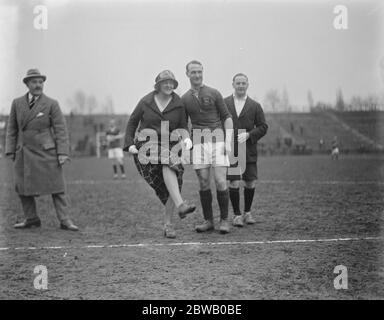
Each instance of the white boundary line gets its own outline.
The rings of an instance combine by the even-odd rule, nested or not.
[[[53,250],[86,249],[94,249],[117,248],[140,248],[147,247],[145,248],[158,247],[173,247],[196,246],[212,246],[235,245],[256,245],[279,244],[287,244],[310,243],[340,242],[357,241],[384,241],[384,237],[349,237],[347,238],[300,239],[275,240],[253,241],[233,241],[211,242],[193,242],[147,243],[118,244],[106,245],[97,245],[75,246],[55,246],[33,247],[0,247],[0,252],[9,251],[21,251],[44,250]]]
[[[315,181],[307,180],[258,180],[257,183],[260,184],[302,184],[325,185],[376,185],[380,186],[384,185],[384,181],[373,180],[361,181],[352,181],[344,180],[346,181],[334,180]],[[120,183],[125,184],[129,184],[146,183],[143,179],[137,180],[113,180],[109,179],[107,180],[74,180],[65,182],[68,185],[95,185],[109,183],[113,183],[117,184]],[[186,179],[182,181],[185,183],[192,183],[197,184],[197,180]],[[13,186],[13,183],[0,183],[0,186],[6,187]]]

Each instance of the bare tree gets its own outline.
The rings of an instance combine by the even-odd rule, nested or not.
[[[340,88],[337,90],[336,97],[336,103],[335,107],[337,111],[344,111],[345,109],[345,105],[343,97],[342,91]]]
[[[265,104],[270,107],[272,111],[276,111],[276,107],[280,101],[280,97],[278,91],[275,89],[271,89],[266,93],[265,100]]]
[[[314,108],[314,101],[311,90],[308,90],[307,94],[307,98],[309,107],[310,110]]]
[[[289,100],[288,93],[285,87],[284,87],[281,100],[281,104],[282,110],[286,112],[290,112],[291,110],[291,106]]]
[[[81,90],[77,90],[74,94],[73,98],[68,99],[69,106],[70,104],[71,106],[71,112],[75,114],[84,114],[84,113],[86,106],[86,94]]]
[[[92,114],[95,109],[97,109],[97,105],[98,105],[96,97],[93,94],[88,96],[86,102],[87,110],[88,114]]]
[[[103,106],[103,109],[106,114],[113,114],[114,112],[114,104],[112,96],[110,96],[110,95],[106,97],[105,102]]]

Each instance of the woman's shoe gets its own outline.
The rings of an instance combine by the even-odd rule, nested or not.
[[[188,205],[188,204],[184,202],[177,208],[178,212],[180,218],[183,219],[185,218],[187,214],[191,213],[196,210],[196,206],[192,205]]]
[[[172,238],[172,239],[176,238],[176,233],[173,226],[170,224],[166,224],[164,227],[164,236],[167,238]]]

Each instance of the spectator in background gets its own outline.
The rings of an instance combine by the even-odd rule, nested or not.
[[[120,130],[121,129],[117,128],[115,120],[111,118],[109,125],[109,127],[106,133],[107,146],[108,150],[108,158],[111,159],[114,175],[113,174],[114,179],[118,179],[118,172],[117,167],[120,167],[121,178],[125,180],[125,175],[124,160],[123,150],[121,146],[121,140],[124,136],[124,134],[120,134]]]
[[[338,141],[337,136],[334,136],[334,137],[332,141],[332,149],[331,154],[332,160],[338,160],[339,156],[339,145]]]
[[[324,146],[324,142],[323,138],[320,138],[319,143],[319,150],[322,151]]]

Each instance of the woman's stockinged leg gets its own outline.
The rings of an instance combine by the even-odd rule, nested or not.
[[[163,178],[166,186],[170,195],[170,200],[171,198],[173,202],[176,207],[179,207],[183,202],[180,192],[177,177],[175,172],[167,166],[162,166]]]
[[[166,201],[165,208],[164,223],[165,225],[169,225],[172,224],[172,220],[174,211],[175,211],[175,205],[172,199],[169,196],[167,203]]]

